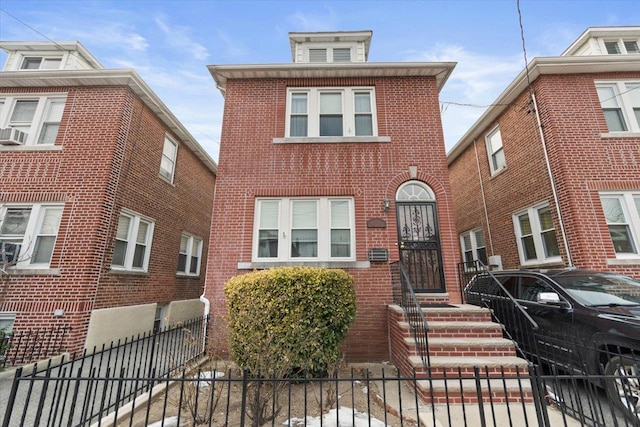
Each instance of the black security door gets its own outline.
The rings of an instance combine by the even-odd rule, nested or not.
[[[435,202],[403,202],[397,201],[396,206],[400,259],[415,291],[422,292],[445,292],[440,243],[438,232]]]

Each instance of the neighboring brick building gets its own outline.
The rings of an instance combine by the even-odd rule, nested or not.
[[[137,74],[129,69],[106,70],[77,42],[1,42],[0,47],[9,54],[0,78],[0,259],[0,327],[12,327],[14,331],[63,325],[72,326],[68,349],[72,351],[151,330],[165,319],[182,320],[202,315],[202,304],[197,300],[203,289],[215,179],[216,164]]]
[[[393,303],[390,264],[401,257],[412,276],[414,289],[445,301],[460,302],[456,268],[458,249],[453,219],[438,94],[454,67],[453,63],[367,63],[371,31],[289,34],[293,64],[215,65],[208,68],[225,98],[225,104],[206,288],[216,322],[223,322],[224,304],[223,286],[230,277],[256,269],[287,265],[301,265],[343,268],[354,276],[357,295],[357,315],[344,348],[350,360],[389,360],[387,305]]]
[[[611,28],[589,28],[559,57],[534,58],[448,154],[448,160],[457,227],[463,258],[467,262],[476,259],[506,268],[543,268],[571,266],[624,273],[640,278],[640,27],[615,27]]]

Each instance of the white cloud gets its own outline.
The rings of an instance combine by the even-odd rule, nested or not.
[[[154,20],[156,24],[166,36],[166,41],[170,46],[189,53],[195,60],[202,61],[206,60],[209,55],[207,48],[194,40],[191,36],[191,30],[188,26],[175,25],[171,25],[165,21],[165,17],[158,15]]]

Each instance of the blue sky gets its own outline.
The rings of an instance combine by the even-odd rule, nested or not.
[[[458,65],[441,93],[443,127],[448,151],[485,109],[476,106],[489,105],[524,66],[516,0],[483,1],[189,1],[114,0],[104,1],[0,0],[0,40],[32,40],[79,41],[107,68],[134,68],[210,154],[217,161],[224,101],[205,66],[212,64],[291,63],[287,33],[293,31],[373,30],[369,62],[418,61],[456,61]],[[581,0],[520,0],[528,58],[560,55],[588,26],[640,25],[640,9],[636,0],[609,1]],[[3,64],[6,56],[2,51],[0,60]]]

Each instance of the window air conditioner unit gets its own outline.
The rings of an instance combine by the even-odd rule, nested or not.
[[[5,128],[0,130],[0,145],[24,145],[27,139],[28,135],[26,132],[13,128]]]

